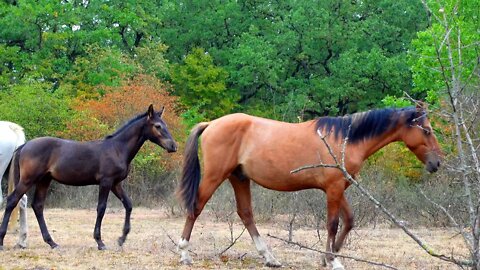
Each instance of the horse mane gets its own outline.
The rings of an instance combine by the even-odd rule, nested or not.
[[[109,139],[112,138],[121,133],[132,125],[132,124],[140,119],[144,118],[147,114],[147,112],[140,114],[129,120],[123,126],[118,129],[113,133],[109,135],[106,136],[105,139]]]
[[[416,107],[406,107],[408,108],[395,109],[391,108],[370,110],[370,111],[356,113],[339,117],[321,117],[316,120],[316,129],[331,131],[337,140],[340,136],[343,140],[348,135],[349,142],[354,143],[381,135],[395,127],[400,121],[404,121],[405,124],[409,123],[416,118],[417,112]],[[425,117],[419,117],[418,120],[422,125]],[[351,126],[349,134],[347,134],[350,126]]]

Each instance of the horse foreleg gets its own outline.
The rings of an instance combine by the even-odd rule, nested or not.
[[[328,234],[326,248],[326,252],[331,253],[335,252],[334,248],[336,235],[338,230],[339,218],[339,213],[341,197],[343,197],[343,188],[341,194],[335,189],[331,191],[327,191],[327,228]],[[326,254],[324,264],[331,264],[333,270],[340,270],[344,269],[343,265],[340,262],[335,256],[331,254]]]
[[[22,183],[19,183],[16,187],[14,191],[7,197],[7,201],[2,223],[0,226],[0,250],[4,249],[3,248],[3,241],[7,231],[8,223],[10,219],[12,212],[19,201],[26,192],[30,189],[31,185],[27,186]]]
[[[246,179],[240,180],[238,177],[230,176],[229,178],[235,193],[236,202],[237,206],[237,212],[242,221],[244,225],[247,229],[254,243],[259,254],[264,257],[265,261],[265,265],[271,267],[281,267],[281,264],[273,255],[258,232],[253,216],[252,204],[251,197],[250,180]]]
[[[348,202],[345,197],[346,196],[342,196],[340,203],[340,211],[343,223],[342,228],[342,230],[339,236],[336,240],[334,246],[334,252],[338,252],[341,248],[343,245],[345,239],[352,228],[353,228],[354,224],[354,219],[352,211]]]
[[[100,184],[99,193],[99,195],[97,207],[97,216],[94,231],[94,238],[96,241],[98,246],[98,250],[105,250],[106,246],[105,245],[101,239],[101,226],[102,222],[105,212],[109,193],[111,189],[112,185],[110,184]]]
[[[123,229],[123,233],[121,237],[119,237],[118,242],[119,246],[122,246],[126,239],[128,234],[130,231],[130,218],[132,210],[132,203],[130,199],[126,193],[125,192],[120,182],[112,187],[112,191],[115,195],[122,203],[126,211],[124,225]]]
[[[196,204],[196,208],[193,215],[187,215],[187,216],[183,231],[181,238],[178,244],[178,248],[181,253],[181,257],[180,262],[183,264],[192,264],[193,262],[190,255],[188,250],[190,237],[196,220],[201,213],[205,205],[211,197],[214,192],[223,181],[223,179],[215,178],[204,177],[202,181],[199,186],[198,195],[198,199]]]
[[[45,221],[43,212],[44,210],[44,204],[47,194],[48,188],[52,180],[51,178],[44,178],[37,182],[34,196],[32,202],[32,208],[37,219],[41,232],[44,241],[53,249],[58,247],[58,244],[55,243],[50,235]]]

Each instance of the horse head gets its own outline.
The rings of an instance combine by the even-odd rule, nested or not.
[[[145,129],[145,137],[152,142],[160,146],[169,152],[177,152],[177,144],[171,135],[167,127],[166,123],[162,120],[162,115],[164,111],[164,107],[159,111],[155,112],[151,103],[147,111],[147,126]]]
[[[402,139],[408,148],[416,155],[418,159],[424,163],[427,171],[431,173],[436,172],[440,166],[442,157],[442,153],[435,135],[427,115],[427,106],[422,102],[417,102],[415,110],[411,115],[407,116],[405,131],[402,135]]]

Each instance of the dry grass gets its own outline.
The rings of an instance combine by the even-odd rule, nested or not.
[[[135,208],[132,217],[132,230],[123,248],[117,246],[116,241],[122,230],[124,214],[123,209],[107,210],[103,223],[102,237],[109,248],[107,251],[98,251],[92,235],[96,214],[94,209],[81,210],[47,209],[45,215],[52,237],[62,248],[53,251],[43,242],[37,223],[31,210],[29,214],[29,248],[22,250],[13,249],[17,236],[9,232],[5,239],[5,250],[0,252],[0,269],[174,269],[250,269],[263,268],[263,260],[257,253],[246,231],[233,247],[220,257],[216,255],[229,244],[230,232],[226,223],[212,222],[213,218],[207,213],[202,214],[194,229],[192,237],[192,246],[194,265],[190,267],[179,265],[176,249],[169,236],[176,242],[179,238],[183,227],[184,219],[167,217],[162,209],[153,209]],[[417,247],[415,243],[397,229],[377,228],[366,228],[353,231],[342,253],[392,265],[400,269],[456,269],[454,265],[434,259]],[[283,264],[286,269],[320,269],[320,254],[288,245],[278,240],[266,237],[267,233],[287,239],[287,233],[283,222],[258,224],[258,227],[276,256]],[[436,249],[448,254],[466,254],[462,240],[451,231],[444,229],[419,229],[415,231]],[[314,229],[303,228],[295,231],[294,240],[309,246],[323,250],[326,232],[322,232],[323,239],[319,242]],[[346,269],[382,269],[350,260],[342,259]],[[238,221],[234,227],[234,236],[238,235],[243,228]]]

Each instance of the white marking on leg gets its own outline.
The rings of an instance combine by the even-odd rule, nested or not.
[[[340,259],[334,258],[332,262],[331,261],[332,269],[333,270],[344,270],[344,267],[339,260]]]
[[[187,264],[189,265],[193,263],[193,261],[190,256],[189,253],[188,249],[189,245],[189,241],[185,239],[181,238],[178,244],[178,249],[181,253],[181,257],[180,262],[183,264]]]
[[[21,248],[26,248],[27,246],[27,236],[28,232],[27,217],[27,204],[28,204],[27,200],[27,196],[24,194],[21,199],[19,203],[20,213],[19,218],[20,222],[20,226],[19,237],[17,245]]]
[[[252,238],[259,253],[261,255],[266,259],[265,263],[267,266],[274,267],[279,267],[281,266],[280,262],[276,259],[268,249],[268,247],[260,236],[253,236]]]

